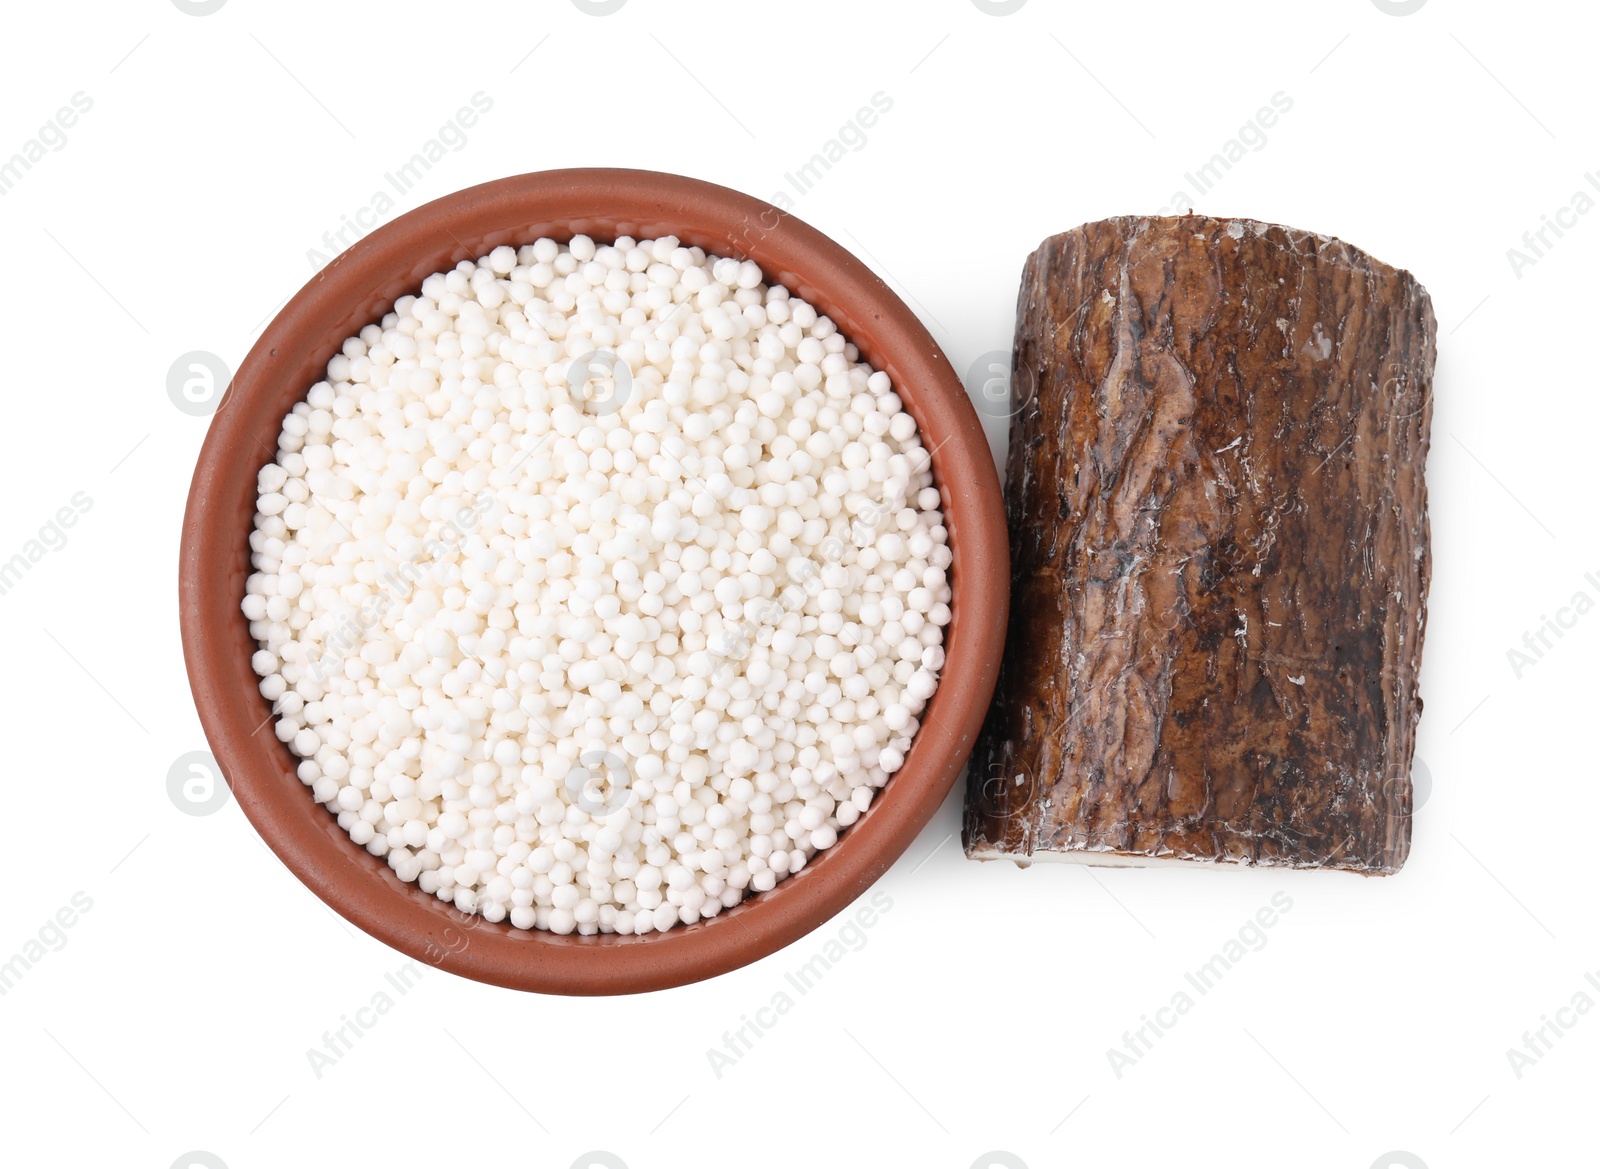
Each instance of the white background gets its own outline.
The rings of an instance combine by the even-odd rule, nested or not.
[[[1600,601],[1600,550],[1592,520],[1595,377],[1591,339],[1600,215],[1587,215],[1519,276],[1506,253],[1599,169],[1587,6],[1434,1],[1403,17],[1363,0],[1078,4],[1034,0],[999,18],[964,0],[898,4],[633,1],[601,18],[560,0],[465,4],[230,0],[215,16],[187,16],[166,0],[9,9],[0,82],[0,161],[82,90],[94,108],[0,200],[0,311],[7,353],[0,561],[81,491],[93,508],[1,601],[7,736],[1,961],[81,891],[93,906],[0,1000],[4,1163],[168,1166],[190,1149],[221,1163],[567,1165],[593,1148],[630,1167],[851,1165],[995,1165],[1370,1166],[1496,1166],[1564,1162],[1593,1108],[1600,1012],[1585,1017],[1519,1078],[1506,1055],[1600,971],[1593,895],[1595,615],[1586,615],[1518,679],[1506,652],[1580,591]],[[172,761],[205,745],[182,671],[175,598],[180,514],[206,422],[173,408],[164,379],[178,354],[208,349],[236,368],[268,317],[313,272],[306,255],[479,89],[494,108],[394,211],[505,174],[573,165],[627,165],[688,173],[768,198],[880,89],[894,107],[795,209],[874,266],[919,313],[959,369],[1009,342],[1021,263],[1041,238],[1093,218],[1160,209],[1278,91],[1294,107],[1194,208],[1335,234],[1419,275],[1441,322],[1430,481],[1435,555],[1419,748],[1433,779],[1407,867],[1397,878],[980,865],[961,858],[957,795],[879,886],[894,902],[865,940],[720,1080],[705,1055],[842,927],[842,918],[768,960],[700,986],[620,1000],[557,1000],[481,986],[432,969],[341,1062],[316,1078],[305,1054],[408,961],[334,917],[269,854],[232,803],[207,818],[182,814],[165,791]],[[1280,889],[1294,907],[1243,962],[1119,1079],[1106,1056]]]

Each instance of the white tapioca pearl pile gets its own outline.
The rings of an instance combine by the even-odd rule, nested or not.
[[[260,647],[252,662],[305,782],[356,842],[427,891],[490,920],[563,933],[646,932],[707,918],[799,870],[858,818],[905,757],[942,668],[951,557],[927,453],[885,374],[870,369],[827,319],[744,263],[661,239],[600,246],[580,235],[564,247],[547,238],[433,275],[345,346],[283,424],[277,459],[263,468],[244,609]]]

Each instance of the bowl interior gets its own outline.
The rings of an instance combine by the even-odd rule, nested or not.
[[[373,935],[418,959],[469,977],[510,987],[573,994],[622,993],[672,986],[721,973],[785,946],[831,917],[867,888],[905,849],[938,808],[969,754],[994,686],[1006,620],[1008,559],[999,487],[984,434],[959,379],[925,329],[895,294],[849,253],[797,219],[747,195],[677,176],[634,171],[584,170],[518,176],[446,196],[381,228],[329,264],[286,305],[247,356],[215,416],[195,473],[185,523],[180,580],[181,617],[190,679],[207,737],[242,809],[290,869],[336,911]],[[274,458],[281,419],[318,379],[343,340],[374,321],[430,274],[499,247],[583,233],[601,241],[669,235],[713,253],[756,260],[767,277],[829,316],[874,367],[887,372],[931,451],[952,551],[952,620],[945,633],[946,667],[904,764],[864,815],[801,872],[705,922],[644,935],[557,935],[489,923],[400,880],[385,863],[355,844],[295,775],[296,757],[273,734],[271,712],[249,663],[255,644],[239,605],[250,568],[247,538],[254,521],[256,471]]]

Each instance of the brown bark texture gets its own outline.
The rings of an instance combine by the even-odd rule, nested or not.
[[[1425,479],[1436,327],[1428,294],[1415,279],[1338,240],[1261,222],[1193,216],[1111,218],[1050,238],[1027,260],[1019,296],[1006,496],[1012,559],[1010,624],[998,689],[969,771],[964,837],[968,856],[1138,864],[1167,860],[1335,868],[1380,875],[1398,870],[1410,850],[1411,766],[1420,702],[1418,682],[1431,565]]]

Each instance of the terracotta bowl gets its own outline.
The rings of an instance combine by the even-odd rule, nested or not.
[[[244,361],[212,422],[194,474],[184,522],[179,587],[181,627],[189,680],[210,745],[241,809],[291,871],[341,916],[400,951],[455,974],[511,988],[572,995],[626,993],[665,988],[715,976],[772,953],[824,923],[865,891],[905,850],[939,807],[968,758],[996,681],[1008,607],[1008,548],[1000,489],[985,436],[960,380],[926,329],[890,289],[850,253],[805,223],[756,198],[690,178],[644,171],[581,169],[536,173],[490,182],[436,200],[371,233],[313,277],[272,321]],[[296,759],[276,737],[249,661],[256,646],[239,607],[247,578],[257,470],[273,457],[282,418],[318,379],[344,339],[373,322],[428,275],[504,245],[580,233],[602,240],[669,234],[718,254],[754,259],[767,276],[831,317],[874,367],[887,371],[931,451],[953,551],[951,619],[943,677],[904,765],[861,818],[802,872],[708,921],[647,935],[563,936],[488,923],[401,881],[384,862],[355,845],[295,775]]]

